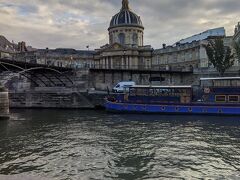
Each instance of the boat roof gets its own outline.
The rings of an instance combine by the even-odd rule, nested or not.
[[[215,78],[200,78],[201,81],[214,80],[240,80],[240,77],[219,77]]]
[[[158,86],[144,85],[135,85],[130,87],[131,88],[191,88],[193,87],[189,85],[181,86]]]

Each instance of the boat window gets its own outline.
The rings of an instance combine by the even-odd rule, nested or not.
[[[129,93],[130,96],[136,96],[136,89],[134,88],[130,88]]]
[[[240,80],[232,80],[231,85],[232,86],[236,87],[240,87]]]
[[[156,96],[160,96],[161,94],[161,93],[160,89],[156,89],[155,92],[155,93]]]
[[[165,89],[161,89],[160,91],[160,95],[162,95],[163,96],[168,94],[169,90]]]
[[[217,87],[230,87],[231,86],[232,87],[236,87],[240,86],[240,80],[214,80],[213,83],[214,81],[214,86]]]
[[[229,96],[228,97],[228,101],[231,102],[239,102],[239,96],[237,95],[231,95]]]
[[[183,95],[191,95],[191,89],[181,88],[157,88],[153,87],[147,88],[137,87],[133,88],[129,87],[129,95],[132,96],[175,96],[179,97]]]
[[[216,95],[215,100],[217,102],[226,102],[226,96],[224,95]]]
[[[155,89],[149,89],[149,96],[155,96]]]
[[[136,95],[139,96],[145,96],[146,94],[146,89],[142,88],[137,88],[136,91]]]
[[[225,87],[230,86],[231,86],[231,80],[226,80],[222,82],[224,82],[223,86]]]

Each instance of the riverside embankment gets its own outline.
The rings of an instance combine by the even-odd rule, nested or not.
[[[43,88],[39,89],[35,89],[34,91],[18,92],[11,92],[9,93],[10,103],[10,108],[46,108],[79,109],[95,109],[95,108],[103,106],[104,102],[104,99],[107,94],[106,92],[98,92],[94,91],[90,92],[82,91],[76,91],[71,89],[61,88],[48,88],[46,89]]]

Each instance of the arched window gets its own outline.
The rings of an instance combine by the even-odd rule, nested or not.
[[[138,37],[137,33],[134,33],[132,37],[133,43],[134,45],[138,45]]]
[[[125,44],[125,34],[124,33],[120,33],[118,36],[119,40],[119,43],[123,45]]]

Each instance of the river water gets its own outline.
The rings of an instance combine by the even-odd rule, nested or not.
[[[130,179],[199,179],[203,178],[216,179],[240,179],[240,117],[175,116],[155,115],[130,115],[108,114],[103,111],[59,110],[14,110],[10,121],[0,121],[0,174],[22,174],[62,180],[69,179]]]

